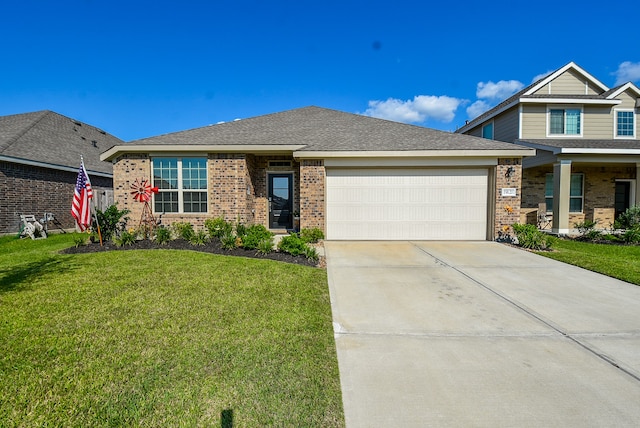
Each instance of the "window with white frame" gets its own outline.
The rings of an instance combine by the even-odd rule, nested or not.
[[[635,138],[635,115],[633,110],[615,110],[616,132],[615,136],[619,138]]]
[[[570,191],[569,212],[574,213],[580,213],[583,211],[584,191],[584,174],[580,173],[572,173],[570,181]],[[554,183],[553,174],[546,174],[545,189],[545,200],[547,212],[552,212],[553,208],[553,189]]]
[[[582,134],[582,112],[581,108],[549,108],[548,113],[548,135],[552,136],[567,135],[576,135],[578,136]]]
[[[153,185],[158,187],[158,193],[154,195],[154,211],[168,213],[196,213],[207,212],[207,159],[203,157],[178,158],[172,157],[157,157],[152,159],[153,171]]]
[[[493,139],[494,135],[494,124],[495,123],[491,122],[482,127],[482,138],[489,139]]]

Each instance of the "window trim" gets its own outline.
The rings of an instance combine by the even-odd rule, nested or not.
[[[207,214],[209,211],[209,175],[208,166],[209,164],[207,156],[193,156],[185,155],[181,156],[154,156],[150,157],[151,163],[151,170],[152,186],[156,186],[155,182],[154,165],[154,159],[175,159],[177,162],[177,175],[178,189],[158,189],[158,193],[178,192],[178,211],[176,212],[156,211],[155,207],[156,205],[155,195],[154,195],[151,203],[152,207],[152,212],[155,214],[170,214],[193,215],[198,215]],[[205,163],[206,181],[206,189],[183,189],[183,158],[198,159],[204,159]],[[206,211],[194,212],[186,212],[184,209],[184,192],[190,192],[205,193],[207,198]]]
[[[619,109],[614,109],[613,128],[613,134],[614,139],[636,139],[637,134],[636,129],[637,115],[635,109],[631,108],[621,108]],[[629,112],[633,113],[633,136],[626,135],[622,136],[618,135],[618,112]]]
[[[574,176],[581,176],[581,194],[578,196],[571,196],[571,186],[569,192],[569,214],[579,214],[584,213],[584,207],[585,177],[585,173],[571,173],[570,181]],[[545,176],[545,193],[544,197],[547,207],[547,213],[553,213],[553,193],[551,196],[547,196],[547,183],[548,177],[550,177],[553,184],[553,175],[553,173],[547,173]],[[571,211],[571,199],[581,199],[581,207],[579,211]],[[553,185],[552,186],[552,192],[553,190]]]
[[[582,138],[585,126],[584,119],[584,107],[581,103],[580,105],[547,105],[546,110],[546,138]],[[551,134],[551,110],[564,110],[565,112],[564,120],[565,132],[566,130],[566,110],[580,110],[580,132],[577,134],[567,134],[566,132],[562,134]]]

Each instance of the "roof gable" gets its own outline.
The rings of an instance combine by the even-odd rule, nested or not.
[[[537,81],[524,90],[523,96],[532,95],[534,94],[544,87],[568,72],[574,72],[584,77],[587,81],[601,90],[600,92],[606,92],[609,88],[582,68],[573,62],[571,62],[566,65]]]
[[[636,85],[631,82],[626,83],[621,85],[617,87],[613,88],[605,93],[607,99],[612,99],[616,98],[621,94],[626,91],[630,91],[635,93],[636,97],[640,97],[640,89]]]

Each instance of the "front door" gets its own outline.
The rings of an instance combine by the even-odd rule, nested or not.
[[[269,212],[269,228],[274,229],[292,229],[293,225],[293,173],[270,173],[268,176],[268,190]]]
[[[626,211],[630,207],[631,185],[630,181],[619,181],[615,183],[615,218],[618,218],[618,216]]]

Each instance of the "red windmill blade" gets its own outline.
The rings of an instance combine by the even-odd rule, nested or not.
[[[131,193],[138,202],[144,203],[149,202],[153,193],[158,193],[158,187],[152,187],[147,179],[136,179],[134,183],[131,186]]]

